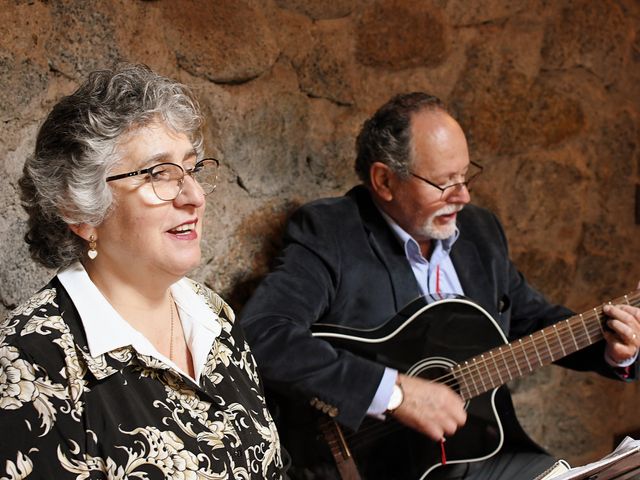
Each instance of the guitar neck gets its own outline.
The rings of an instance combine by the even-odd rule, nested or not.
[[[540,367],[544,366],[602,340],[607,317],[601,306],[552,325],[508,344],[502,345],[454,366],[451,371],[458,385],[458,391],[464,400],[469,400],[479,395],[529,373]],[[614,300],[609,304],[626,304],[634,306],[640,305],[640,291],[636,291]]]

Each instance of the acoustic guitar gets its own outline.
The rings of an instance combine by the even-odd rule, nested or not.
[[[343,431],[333,419],[324,420],[321,429],[343,478],[394,480],[428,479],[430,473],[443,464],[483,461],[496,454],[502,448],[507,433],[521,429],[515,418],[500,418],[501,405],[512,402],[504,384],[602,340],[607,318],[601,306],[562,321],[510,343],[494,319],[482,308],[470,300],[456,295],[433,301],[422,297],[406,307],[391,320],[377,329],[361,330],[326,324],[314,324],[313,335],[327,340],[335,346],[375,360],[408,375],[418,376],[449,385],[466,401],[467,423],[443,444],[435,442],[389,417],[385,422],[368,417],[357,432]],[[640,291],[634,291],[609,303],[639,306]]]

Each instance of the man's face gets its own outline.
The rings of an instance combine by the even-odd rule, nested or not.
[[[432,239],[444,239],[454,234],[457,214],[470,200],[469,190],[461,186],[448,189],[444,194],[436,187],[412,175],[406,179],[401,179],[392,173],[393,179],[390,183],[391,199],[383,208],[392,218],[420,244],[428,242]],[[419,112],[412,117],[411,126],[413,153],[413,161],[409,168],[411,172],[441,187],[464,181],[470,165],[466,138],[459,124],[447,113],[437,110]]]

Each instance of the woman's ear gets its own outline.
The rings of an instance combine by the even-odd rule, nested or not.
[[[89,225],[85,223],[79,224],[70,224],[69,229],[74,233],[83,239],[88,242],[92,235],[96,241],[97,239],[97,233],[95,227]]]
[[[370,178],[371,188],[375,195],[381,200],[388,202],[392,200],[395,180],[395,175],[388,166],[380,162],[374,162],[370,168]]]

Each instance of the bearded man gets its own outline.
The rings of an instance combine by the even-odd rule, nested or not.
[[[470,160],[465,133],[440,100],[423,92],[395,96],[366,121],[358,137],[355,169],[362,182],[343,197],[318,200],[301,207],[288,221],[283,250],[273,271],[267,275],[241,313],[241,321],[264,380],[277,399],[275,413],[283,441],[293,458],[292,478],[323,479],[338,476],[329,461],[333,453],[346,479],[339,457],[349,459],[346,446],[356,451],[367,450],[345,440],[344,435],[381,431],[380,425],[400,426],[437,446],[438,458],[430,466],[420,440],[379,443],[355,461],[363,478],[398,479],[425,478],[470,479],[533,478],[556,460],[529,439],[518,423],[505,386],[490,395],[487,411],[467,408],[468,390],[490,391],[482,377],[446,383],[406,373],[388,352],[375,351],[390,338],[410,337],[409,322],[392,325],[390,320],[407,305],[415,305],[415,298],[445,299],[452,293],[472,300],[490,321],[485,322],[507,341],[524,337],[573,315],[570,309],[550,303],[526,281],[510,259],[505,233],[493,213],[471,204],[469,188],[482,172],[482,166]],[[551,361],[579,370],[592,370],[614,378],[635,379],[640,331],[640,310],[630,305],[604,306],[610,332],[604,329],[599,341],[566,356],[550,348]],[[467,344],[480,344],[483,333],[471,333],[481,322],[451,321],[443,317],[418,330],[420,334],[445,330],[453,341],[464,336]],[[346,428],[329,441],[331,450],[316,441],[313,424],[303,412],[310,404]],[[501,384],[523,372],[504,356],[488,366],[508,367],[490,382]],[[363,349],[346,349],[343,340],[361,335]],[[469,424],[470,430],[458,456],[451,448]],[[320,326],[333,328],[331,335],[312,333]],[[546,351],[535,350],[542,365]],[[535,355],[530,347],[529,371]],[[439,350],[444,340],[431,343]],[[410,344],[405,339],[396,350]],[[485,421],[495,412],[495,421]]]

